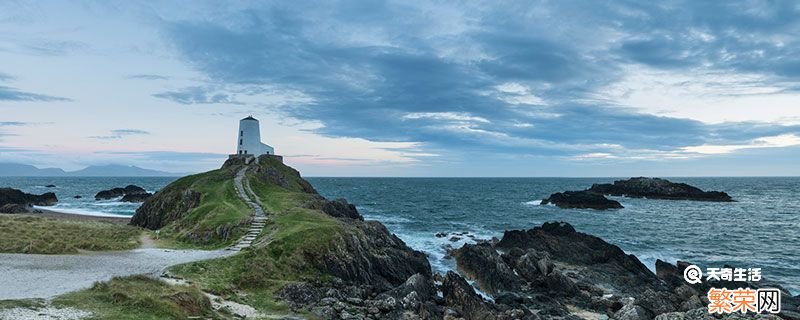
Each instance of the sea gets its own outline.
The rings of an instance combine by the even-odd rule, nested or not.
[[[505,230],[529,229],[548,221],[563,221],[572,224],[578,231],[595,235],[637,257],[652,270],[658,258],[673,263],[679,260],[687,261],[705,268],[729,265],[745,268],[761,268],[764,278],[782,284],[794,294],[800,294],[800,177],[718,177],[667,178],[675,182],[684,182],[703,189],[728,192],[736,202],[725,203],[644,199],[615,197],[625,208],[617,210],[561,209],[551,205],[540,205],[540,200],[555,192],[586,189],[594,183],[609,183],[621,178],[345,178],[314,177],[307,178],[322,195],[328,198],[347,198],[366,218],[380,221],[411,247],[427,254],[433,268],[439,272],[455,269],[454,261],[446,255],[448,249],[483,239],[500,238]],[[32,193],[55,192],[60,202],[50,209],[69,213],[99,215],[132,215],[139,204],[123,203],[115,200],[95,201],[94,194],[100,190],[135,184],[155,192],[175,179],[162,177],[131,178],[72,177],[0,177],[0,187],[14,187]],[[46,188],[49,183],[57,187]]]

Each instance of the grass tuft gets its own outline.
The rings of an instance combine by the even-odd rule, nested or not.
[[[139,246],[139,236],[143,233],[140,229],[130,226],[97,221],[66,220],[20,215],[0,215],[0,252],[11,253],[60,254],[76,253],[80,250],[100,251],[133,249]]]
[[[212,310],[210,301],[201,291],[196,288],[188,286],[170,285],[160,280],[141,275],[125,277],[116,277],[106,282],[95,283],[91,288],[66,294],[53,299],[53,305],[75,308],[92,312],[92,319],[185,319],[190,317],[213,318],[221,318]]]

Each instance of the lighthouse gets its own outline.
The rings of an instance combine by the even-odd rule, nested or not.
[[[253,155],[257,157],[265,154],[274,155],[274,148],[261,142],[260,127],[259,121],[251,116],[245,118],[240,120],[239,125],[239,129],[237,143],[237,155]]]

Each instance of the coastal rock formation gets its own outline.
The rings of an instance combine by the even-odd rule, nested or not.
[[[95,195],[95,200],[106,200],[121,197],[125,195],[125,193],[124,188],[120,188],[118,187],[119,188],[114,188],[106,190],[103,190],[99,192]]]
[[[546,199],[542,200],[541,204],[544,205],[551,203],[561,208],[585,208],[601,210],[624,208],[618,201],[608,199],[601,194],[585,191],[566,191],[552,194]]]
[[[30,207],[25,205],[17,204],[4,204],[6,205],[0,206],[0,213],[13,214],[22,213],[26,213],[31,211]]]
[[[158,192],[152,197],[148,199],[137,209],[135,214],[131,217],[131,224],[153,230],[160,229],[170,222],[175,221],[183,217],[191,210],[199,205],[201,198],[201,194],[192,190],[177,186],[170,185]]]
[[[129,185],[123,188],[114,188],[98,192],[95,196],[95,200],[105,200],[117,198],[122,197],[120,201],[125,202],[142,202],[151,196],[152,194],[148,193],[145,189],[135,185]]]
[[[712,201],[717,202],[729,202],[734,200],[725,192],[713,191],[704,191],[696,187],[683,183],[674,183],[664,179],[656,178],[638,177],[625,180],[618,180],[611,184],[594,184],[587,191],[599,194],[618,196],[624,196],[638,198],[677,200]]]
[[[498,243],[466,244],[454,254],[458,268],[469,279],[474,280],[480,290],[494,298],[494,304],[488,305],[480,299],[461,293],[457,303],[470,312],[481,315],[480,319],[502,318],[510,310],[521,310],[520,318],[529,313],[545,319],[607,318],[614,319],[710,319],[705,306],[709,303],[704,294],[711,286],[731,288],[745,287],[756,288],[763,287],[782,288],[765,280],[758,283],[719,282],[690,285],[683,280],[683,270],[690,264],[680,261],[677,266],[657,260],[655,275],[634,256],[626,254],[618,247],[610,244],[597,237],[578,232],[569,224],[552,222],[532,229],[507,231]],[[784,319],[800,319],[797,310],[800,300],[784,291],[782,297],[783,312],[779,316]],[[459,281],[451,280],[450,287],[454,286]],[[468,291],[462,287],[458,292]],[[444,283],[440,289],[445,292]]]
[[[149,193],[144,193],[142,194],[126,194],[122,197],[120,201],[123,202],[143,202],[147,199],[153,195]]]
[[[378,221],[351,221],[348,230],[336,235],[332,240],[328,249],[319,255],[307,258],[316,268],[336,277],[349,284],[364,285],[369,285],[378,289],[387,290],[403,283],[412,275],[419,274],[429,278],[431,274],[431,267],[425,255],[421,252],[410,249],[404,242],[390,232]]]
[[[343,218],[348,218],[360,220],[364,220],[353,204],[349,204],[346,199],[341,198],[331,201],[326,200],[322,201],[321,210],[327,214],[334,217]]]
[[[51,206],[56,204],[59,201],[54,193],[50,192],[39,195],[25,193],[19,190],[11,188],[0,188],[0,213],[18,213],[31,212],[33,211],[32,206]]]

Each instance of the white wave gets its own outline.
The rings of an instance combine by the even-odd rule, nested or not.
[[[542,201],[543,200],[531,200],[533,201],[529,201],[522,203],[525,205],[530,205],[532,206],[537,205],[541,205]]]
[[[48,210],[54,211],[60,213],[72,214],[89,216],[104,217],[131,217],[128,215],[115,214],[82,209],[84,208],[71,208],[60,206],[53,206],[49,207],[43,206],[32,206],[37,209]]]

